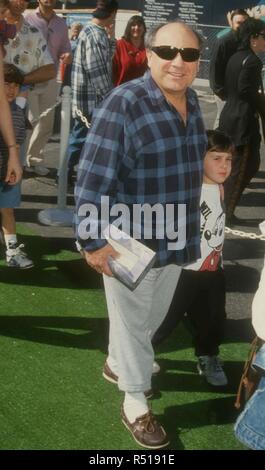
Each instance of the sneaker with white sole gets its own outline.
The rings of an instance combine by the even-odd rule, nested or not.
[[[31,268],[34,266],[33,261],[28,258],[26,254],[23,250],[24,246],[23,244],[18,245],[18,243],[9,243],[8,248],[6,252],[6,261],[8,266],[11,267],[22,269],[26,269]]]
[[[199,356],[198,361],[197,368],[200,375],[203,375],[208,383],[214,386],[224,386],[228,383],[226,375],[222,367],[220,359],[216,356],[209,356]]]

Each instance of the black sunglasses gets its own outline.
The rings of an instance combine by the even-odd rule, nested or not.
[[[155,52],[161,59],[170,61],[171,60],[172,60],[180,53],[181,56],[183,61],[188,62],[193,62],[198,60],[200,56],[200,52],[199,49],[191,48],[179,48],[168,46],[158,46],[156,47],[152,47],[151,50]]]

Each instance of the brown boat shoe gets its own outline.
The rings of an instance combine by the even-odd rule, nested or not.
[[[128,430],[132,435],[135,440],[140,446],[151,449],[158,449],[163,448],[169,445],[169,440],[167,434],[163,428],[156,419],[150,410],[145,414],[139,417],[132,423],[129,422],[125,414],[123,406],[122,405],[121,412],[122,422]]]
[[[105,379],[110,382],[117,385],[118,383],[118,376],[111,370],[106,361],[104,365],[102,374]],[[153,397],[154,393],[152,389],[145,391],[144,394],[147,399],[151,399]]]

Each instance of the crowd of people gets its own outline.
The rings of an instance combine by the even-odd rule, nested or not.
[[[151,410],[147,399],[152,395],[152,374],[159,372],[159,366],[155,361],[155,349],[174,329],[179,320],[186,316],[190,324],[198,371],[213,387],[226,386],[228,379],[219,357],[219,347],[224,337],[226,315],[225,308],[225,288],[222,258],[226,218],[230,225],[234,220],[234,211],[244,189],[259,169],[260,159],[260,143],[259,118],[265,120],[265,105],[261,76],[262,64],[257,54],[265,52],[265,23],[249,16],[244,10],[236,10],[231,14],[232,31],[217,41],[213,51],[210,70],[210,84],[218,100],[225,101],[216,130],[206,131],[197,96],[191,86],[197,74],[203,42],[196,30],[178,20],[156,26],[147,31],[143,18],[137,15],[130,18],[122,38],[115,40],[115,19],[119,6],[117,0],[98,0],[90,22],[85,26],[73,24],[69,33],[65,21],[54,12],[55,0],[40,0],[37,10],[24,14],[29,0],[0,0],[0,15],[7,24],[16,26],[3,43],[0,59],[0,100],[3,111],[0,115],[0,212],[8,267],[29,268],[34,265],[17,240],[14,208],[20,206],[22,167],[35,174],[45,176],[50,171],[43,165],[45,146],[52,132],[54,116],[53,111],[47,112],[55,102],[59,92],[57,77],[60,66],[65,66],[73,95],[72,105],[73,120],[68,149],[69,181],[73,181],[78,166],[75,189],[76,205],[76,237],[80,251],[89,266],[103,275],[110,325],[108,353],[102,375],[125,393],[120,415],[123,423],[140,446],[158,450],[169,444],[169,436]],[[114,221],[113,214],[114,206],[127,207],[119,221],[132,237],[136,232],[141,243],[156,253],[155,263],[135,289],[131,290],[114,276],[109,263],[110,257],[119,261],[119,253],[102,237],[93,235],[104,230],[106,214],[101,199],[108,199],[110,220]],[[258,321],[257,334],[264,340],[265,311],[261,299],[264,294],[264,274],[253,305]],[[134,208],[142,204],[151,206],[149,219],[134,220]],[[241,417],[236,426],[237,436],[251,447],[245,436]],[[255,448],[264,448],[265,428],[256,417],[259,426],[257,432],[264,435]],[[87,223],[87,207],[94,207],[96,216]],[[264,369],[264,349],[260,349],[259,367]],[[152,211],[158,203],[161,209],[159,221]],[[151,231],[151,237],[145,237],[146,223]],[[169,207],[173,209],[173,217],[168,222]],[[264,403],[264,378],[260,387]],[[261,405],[256,398],[254,415]],[[185,214],[180,215],[180,207],[185,207]]]

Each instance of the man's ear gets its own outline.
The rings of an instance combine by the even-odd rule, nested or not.
[[[152,53],[153,52],[149,49],[146,50],[146,52],[148,65],[150,68],[150,64]]]

